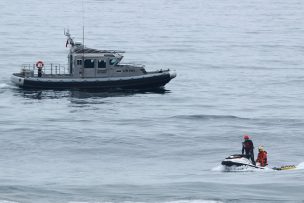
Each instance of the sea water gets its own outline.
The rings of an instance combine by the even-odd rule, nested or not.
[[[156,0],[152,1],[122,0],[54,0],[50,1],[28,0],[0,0],[0,9],[0,202],[51,203],[102,202],[149,203],[262,202],[300,202],[304,200],[304,152],[303,148],[304,136],[304,72],[303,68],[304,60],[304,0],[246,0],[242,1],[198,0]],[[177,77],[166,86],[164,91],[148,92],[116,92],[56,91],[51,90],[35,91],[23,90],[13,86],[9,80],[11,74],[19,71],[22,63],[34,63],[39,60],[49,63],[67,64],[68,49],[65,45],[64,28],[69,28],[75,41],[82,41],[83,24],[85,28],[85,45],[93,48],[126,50],[124,62],[145,64],[147,70],[164,69],[176,70]],[[269,166],[274,167],[292,164],[298,165],[298,170],[282,171],[246,171],[226,172],[220,169],[220,162],[230,154],[241,153],[242,134],[250,134],[256,148],[262,144],[268,152]]]

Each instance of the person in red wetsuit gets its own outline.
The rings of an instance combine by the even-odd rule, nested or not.
[[[244,142],[242,144],[242,155],[244,155],[244,152],[247,158],[251,160],[252,164],[255,165],[254,154],[254,146],[252,140],[251,141],[249,135],[244,135]]]
[[[267,152],[265,151],[263,146],[259,146],[258,151],[259,149],[259,153],[256,161],[261,167],[264,167],[268,165],[267,160]]]

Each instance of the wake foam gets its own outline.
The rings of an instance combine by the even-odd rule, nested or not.
[[[304,169],[304,162],[302,162],[296,166],[296,169]]]
[[[221,165],[220,165],[218,166],[217,166],[211,169],[211,171],[222,172],[226,171],[225,170],[225,166]]]
[[[0,199],[0,203],[19,203],[14,201],[1,200]]]
[[[232,166],[228,167],[226,166],[220,165],[218,166],[217,166],[211,169],[211,171],[224,172],[264,172],[273,171],[273,169],[265,167],[264,169],[249,167],[251,166]]]
[[[278,171],[271,168],[265,167],[264,169],[254,168],[247,166],[232,166],[228,167],[226,166],[220,165],[211,169],[211,171],[220,172],[261,172]],[[304,170],[304,162],[302,162],[295,166],[297,167],[289,170]],[[288,170],[282,170],[285,171],[290,171]]]
[[[0,83],[0,89],[4,89],[10,87],[11,86],[5,83]],[[1,201],[1,200],[0,200]],[[0,202],[1,203],[1,202]]]

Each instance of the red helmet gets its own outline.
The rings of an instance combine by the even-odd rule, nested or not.
[[[244,139],[246,140],[250,139],[249,135],[244,135]]]

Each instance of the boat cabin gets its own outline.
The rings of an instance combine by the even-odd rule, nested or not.
[[[101,50],[84,47],[81,43],[75,43],[71,48],[68,57],[68,62],[69,72],[72,77],[79,78],[89,78],[112,77],[120,77],[141,75],[146,72],[143,66],[125,65],[120,65],[119,63],[123,57],[122,53],[124,53],[123,51],[107,50]]]

